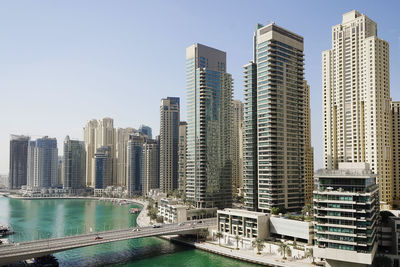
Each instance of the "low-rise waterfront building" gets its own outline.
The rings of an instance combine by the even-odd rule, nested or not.
[[[313,221],[304,221],[292,219],[284,218],[286,217],[276,216],[272,215],[269,220],[269,232],[270,230],[269,236],[272,238],[276,238],[289,239],[298,242],[306,243],[310,245],[313,243],[314,233]]]
[[[158,215],[163,217],[164,221],[170,223],[179,223],[187,221],[202,219],[211,218],[216,217],[217,213],[217,208],[192,208],[186,205],[181,204],[178,200],[174,199],[161,199],[158,203]]]
[[[314,256],[326,259],[328,266],[352,266],[359,264],[358,266],[364,266],[372,263],[378,246],[377,237],[377,226],[379,210],[379,205],[378,186],[376,182],[377,175],[370,170],[368,163],[339,163],[339,169],[331,170],[319,170],[315,175],[314,205],[315,227],[315,239]]]

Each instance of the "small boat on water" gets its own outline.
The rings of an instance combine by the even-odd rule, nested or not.
[[[128,213],[135,214],[139,213],[139,209],[137,208],[130,208],[129,211],[130,212]]]
[[[8,226],[4,225],[0,225],[0,237],[12,234],[15,232]]]

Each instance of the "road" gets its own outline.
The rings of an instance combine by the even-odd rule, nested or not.
[[[50,254],[66,250],[105,243],[131,239],[155,236],[193,233],[200,229],[216,225],[216,218],[211,219],[206,219],[199,221],[192,221],[184,223],[184,225],[174,224],[162,224],[160,228],[147,227],[139,228],[139,231],[132,231],[136,228],[131,228],[118,230],[114,230],[78,235],[56,238],[17,243],[6,245],[0,245],[0,266],[23,260]],[[102,239],[95,240],[96,236],[100,236]]]

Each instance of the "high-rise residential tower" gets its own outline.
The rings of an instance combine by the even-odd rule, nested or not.
[[[147,137],[140,134],[130,135],[130,138],[127,144],[127,171],[126,184],[129,197],[134,195],[134,194],[138,195],[142,193],[143,170],[142,166],[143,156],[143,145]]]
[[[62,166],[63,188],[71,191],[71,193],[77,193],[77,190],[85,188],[86,176],[86,158],[85,145],[84,141],[72,140],[67,135],[64,141],[63,155]]]
[[[393,195],[394,201],[393,199],[394,208],[400,208],[400,101],[394,101],[391,103],[392,111],[392,129],[393,151],[393,176],[394,178]]]
[[[46,136],[42,138],[39,138],[35,141],[30,141],[28,145],[28,166],[27,170],[28,174],[28,184],[30,187],[41,188],[49,188],[58,186],[58,155],[57,140],[54,138],[49,138]]]
[[[113,185],[122,186],[126,186],[126,181],[127,161],[127,144],[129,140],[129,136],[139,132],[135,129],[131,128],[118,128],[116,131],[116,159],[117,174],[116,183]]]
[[[243,103],[239,100],[234,100],[232,103],[232,185],[235,192],[241,187],[243,178],[243,151],[242,147],[243,141],[243,113],[244,107]]]
[[[186,193],[186,162],[187,140],[187,122],[185,121],[181,121],[179,125],[179,130],[178,161],[178,188],[180,192]]]
[[[339,162],[368,162],[374,173],[378,174],[378,181],[381,205],[384,208],[391,208],[393,199],[393,177],[392,144],[389,73],[389,43],[377,37],[377,24],[365,15],[354,10],[343,14],[342,23],[332,27],[332,49],[322,52],[323,116],[324,168],[329,169],[337,168]]]
[[[187,198],[195,203],[197,207],[214,207],[223,208],[232,206],[232,164],[231,145],[232,79],[231,75],[226,72],[226,53],[216,49],[199,44],[194,44],[186,49],[187,124],[187,173],[186,194]]]
[[[158,188],[159,184],[159,170],[158,166],[160,162],[159,157],[160,153],[159,152],[159,145],[157,141],[152,139],[148,139],[143,143],[142,168],[142,196],[146,196],[150,190]]]
[[[93,163],[94,155],[96,152],[96,130],[98,126],[98,121],[93,119],[93,120],[88,121],[85,127],[84,128],[84,138],[86,154],[86,176],[85,174],[86,180],[86,186],[93,187],[95,186],[95,180],[94,167]]]
[[[110,146],[102,146],[98,148],[97,147],[94,157],[94,169],[95,181],[94,188],[96,189],[100,189],[100,190],[104,189],[108,186],[112,185],[113,163],[112,150]]]
[[[10,153],[9,176],[9,189],[20,189],[22,185],[27,185],[27,163],[28,147],[29,137],[25,136],[11,135],[10,144]]]
[[[177,97],[169,97],[161,100],[160,113],[160,190],[165,193],[167,193],[178,188],[178,150],[179,134],[180,112],[180,99]]]
[[[300,210],[304,204],[304,191],[305,161],[304,105],[305,103],[303,37],[302,37],[272,23],[265,26],[257,25],[253,41],[254,41],[253,61],[244,66],[245,77],[245,109],[244,113],[245,127],[244,153],[245,161],[244,180],[245,206],[250,210],[259,210],[267,213],[273,208],[283,208],[287,210]]]
[[[148,126],[142,124],[141,126],[140,124],[139,130],[138,130],[140,134],[146,135],[149,139],[152,139],[152,128]]]
[[[304,92],[305,96],[304,101],[305,99],[304,106],[304,142],[305,148],[304,162],[305,160],[304,167],[304,181],[305,203],[310,205],[313,201],[314,179],[314,150],[311,144],[311,126],[310,93],[310,87],[307,83],[307,81],[304,81]]]

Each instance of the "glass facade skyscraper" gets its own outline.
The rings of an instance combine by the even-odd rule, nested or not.
[[[186,193],[187,199],[194,202],[197,207],[216,207],[221,208],[230,207],[232,203],[231,134],[232,84],[232,76],[226,72],[226,53],[216,49],[199,44],[194,44],[186,49],[187,107],[187,174]]]
[[[27,185],[27,159],[29,136],[23,136],[11,135],[10,146],[9,184],[9,189],[20,189],[22,185]]]
[[[245,127],[244,149],[245,153],[244,180],[245,206],[250,210],[259,210],[267,213],[274,207],[289,210],[300,210],[304,204],[304,170],[305,160],[304,105],[306,98],[304,87],[304,70],[303,37],[302,37],[272,23],[265,26],[258,24],[254,37],[254,57],[253,61],[244,66],[245,80],[245,109],[244,113]]]
[[[86,160],[85,143],[82,141],[72,140],[67,136],[64,142],[63,164],[62,168],[63,174],[63,188],[75,191],[77,189],[81,189],[85,188],[86,176]]]

